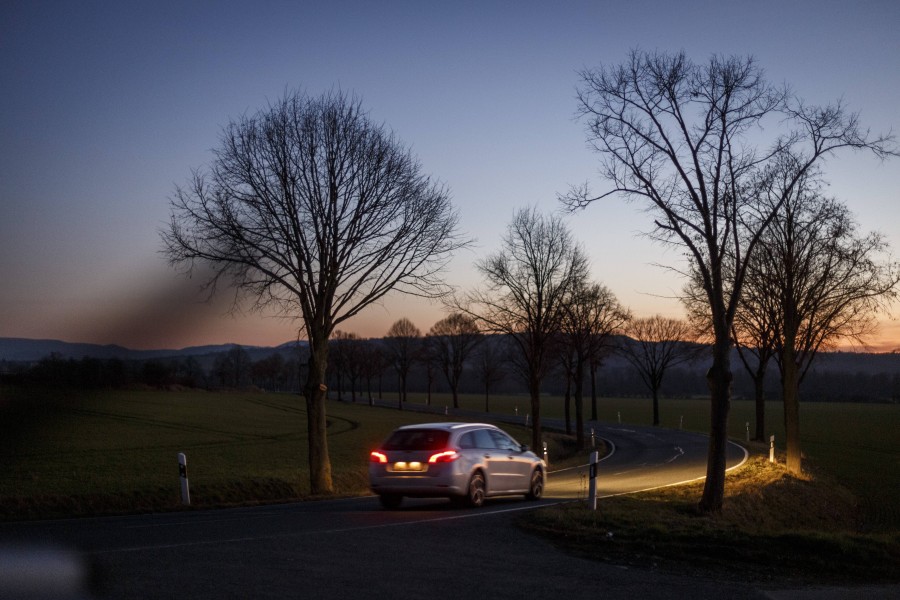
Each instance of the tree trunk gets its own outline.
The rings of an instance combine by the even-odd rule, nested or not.
[[[305,396],[307,408],[310,482],[310,490],[312,495],[329,494],[333,492],[332,474],[327,441],[325,400],[327,392],[326,375],[328,346],[324,334],[320,336],[311,336],[309,366],[305,388]]]
[[[597,369],[595,365],[590,365],[591,381],[591,421],[598,421],[597,395],[596,376]]]
[[[566,435],[572,435],[571,418],[571,396],[572,378],[567,368],[566,381],[566,386],[564,400],[564,405],[565,427]]]
[[[584,363],[580,359],[576,365],[575,378],[575,386],[574,395],[576,419],[576,446],[578,450],[583,450],[585,445],[584,426],[583,389]]]
[[[532,375],[529,380],[529,389],[531,400],[532,434],[532,447],[535,453],[540,454],[542,446],[541,424],[540,411],[540,378]]]
[[[702,496],[698,508],[703,513],[720,513],[723,503],[724,493],[727,441],[727,426],[730,403],[732,376],[730,365],[730,338],[725,327],[725,335],[718,335],[713,348],[713,363],[706,376],[711,398],[711,417],[706,479]]]
[[[489,385],[486,380],[484,389],[485,393],[485,412],[488,413],[490,412],[489,407]]]
[[[793,474],[798,475],[802,474],[802,457],[800,443],[799,385],[800,375],[800,370],[796,360],[796,355],[791,344],[785,344],[782,354],[782,389],[784,409],[784,420],[786,439],[786,446],[787,468]]]
[[[760,372],[758,371],[754,379],[756,419],[755,434],[754,441],[765,441],[765,402],[764,389],[765,369]]]
[[[458,386],[458,382],[453,385],[452,390],[452,396],[453,404],[454,408],[458,409],[459,407]]]
[[[659,413],[659,387],[655,385],[654,386],[651,391],[652,395],[653,424],[653,426],[659,426],[660,422]]]

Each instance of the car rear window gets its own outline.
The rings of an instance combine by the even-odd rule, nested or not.
[[[429,450],[439,450],[446,447],[449,437],[449,432],[444,430],[430,429],[412,429],[408,430],[398,430],[393,432],[383,446],[384,450],[406,450],[410,451]]]

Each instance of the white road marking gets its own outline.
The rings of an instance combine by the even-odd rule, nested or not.
[[[174,549],[179,548],[230,543],[239,543],[313,535],[333,534],[380,529],[420,524],[441,522],[496,515],[506,513],[534,510],[539,507],[553,506],[570,502],[572,500],[562,500],[539,505],[531,504],[524,506],[497,510],[472,512],[466,514],[462,514],[403,522],[320,530],[306,531],[258,536],[254,536],[165,544],[154,544],[85,552],[84,555],[108,554]]]

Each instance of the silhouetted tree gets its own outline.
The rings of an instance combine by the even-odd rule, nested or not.
[[[490,412],[490,392],[493,385],[502,381],[505,377],[505,368],[507,352],[505,348],[497,348],[502,342],[498,340],[498,336],[488,337],[479,346],[475,353],[475,369],[478,380],[483,385],[485,403],[484,408],[485,412]]]
[[[361,341],[357,334],[350,332],[336,331],[333,338],[330,342],[331,347],[329,353],[332,358],[338,391],[338,399],[343,400],[343,387],[342,383],[345,377],[350,385],[351,401],[356,402],[356,392],[362,370]]]
[[[284,357],[278,352],[253,363],[251,369],[252,377],[254,384],[264,389],[276,390],[279,388],[279,384],[284,367]]]
[[[653,426],[659,426],[659,392],[667,370],[677,364],[697,358],[697,347],[694,343],[693,328],[685,321],[655,315],[651,317],[632,319],[625,326],[625,334],[633,339],[622,338],[617,350],[637,371],[651,394],[653,406]]]
[[[572,289],[587,277],[588,263],[586,256],[559,216],[542,216],[534,208],[517,210],[501,242],[501,249],[476,264],[486,283],[485,288],[473,292],[466,298],[464,311],[478,321],[484,330],[507,336],[516,349],[513,364],[527,385],[531,400],[532,430],[532,447],[541,448],[541,418],[540,403],[541,383],[553,361],[549,351],[554,338],[558,334],[564,314],[565,299]]]
[[[565,314],[562,323],[562,343],[569,351],[560,354],[566,357],[566,369],[569,374],[568,379],[574,383],[574,396],[576,419],[576,443],[579,450],[585,447],[584,431],[583,387],[586,368],[592,359],[596,360],[601,354],[610,336],[626,324],[630,316],[627,310],[622,307],[612,292],[601,284],[583,282],[571,291],[564,306]],[[592,398],[592,416],[596,421],[596,400],[594,383]],[[568,400],[566,418],[568,422]]]
[[[768,304],[774,329],[775,357],[781,373],[788,469],[798,475],[802,469],[800,442],[799,386],[820,349],[842,339],[862,340],[875,326],[875,316],[897,297],[896,287],[900,279],[900,266],[887,257],[888,246],[880,234],[859,235],[849,210],[844,204],[821,195],[819,182],[805,175],[789,190],[782,189],[783,179],[777,180],[766,196],[770,204],[783,197],[777,216],[765,233],[749,263],[745,287],[757,297],[777,298],[778,302]]]
[[[401,318],[393,324],[386,334],[384,341],[388,359],[398,376],[399,387],[398,394],[398,408],[402,411],[403,403],[407,401],[407,381],[409,373],[420,352],[421,332],[408,318]]]
[[[368,399],[370,405],[374,405],[372,390],[372,380],[377,377],[380,380],[381,375],[386,368],[387,362],[385,351],[380,341],[370,339],[362,342],[361,347],[361,377],[366,381],[366,391]],[[379,399],[380,397],[380,387],[379,389]]]
[[[309,363],[303,388],[307,406],[311,493],[318,494],[332,491],[331,466],[327,446],[325,405],[329,340],[336,327],[394,289],[435,297],[447,292],[438,276],[452,252],[463,244],[457,233],[457,219],[446,189],[424,174],[417,160],[392,134],[366,117],[359,100],[342,92],[329,92],[315,99],[299,92],[287,94],[264,110],[231,122],[225,129],[208,173],[196,172],[189,186],[176,188],[170,225],[162,236],[170,262],[191,271],[196,264],[212,270],[207,282],[210,291],[226,282],[253,300],[256,308],[274,308],[287,316],[300,319],[309,342]]]
[[[709,331],[713,334],[712,364],[707,374],[711,400],[710,445],[704,490],[698,506],[703,513],[721,510],[724,494],[728,413],[730,408],[732,327],[740,299],[749,255],[783,202],[760,203],[759,191],[784,164],[794,168],[783,189],[788,193],[808,170],[840,148],[870,149],[881,157],[895,153],[891,137],[872,138],[840,103],[825,107],[809,106],[783,89],[769,85],[752,58],[712,56],[705,64],[692,63],[683,53],[668,54],[633,51],[623,64],[583,71],[578,101],[581,114],[587,121],[589,141],[601,157],[601,172],[613,187],[595,197],[586,186],[575,188],[563,199],[571,208],[582,207],[612,195],[644,201],[652,212],[656,239],[681,247],[699,278],[708,304]],[[758,152],[756,143],[769,120],[781,119],[783,135],[778,135],[767,149]],[[733,271],[724,268],[730,256],[733,260]]]
[[[453,313],[439,321],[431,328],[428,335],[434,355],[450,387],[454,408],[459,408],[459,387],[466,362],[470,355],[483,339],[483,335],[472,317],[459,313]]]

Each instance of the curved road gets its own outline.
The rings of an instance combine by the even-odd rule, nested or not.
[[[586,486],[578,468],[551,474],[546,498],[534,504],[517,499],[491,500],[480,510],[458,509],[441,500],[407,500],[402,511],[383,511],[374,497],[236,509],[87,519],[0,524],[0,597],[22,597],[15,581],[38,582],[49,592],[45,597],[62,597],[56,584],[82,591],[77,574],[97,574],[78,598],[463,598],[481,596],[496,598],[633,598],[711,597],[764,598],[752,585],[738,585],[608,565],[564,555],[544,541],[519,531],[511,522],[522,511],[584,495]],[[672,430],[594,424],[596,431],[616,447],[599,468],[601,494],[614,494],[702,477],[705,470],[706,437]],[[743,451],[735,446],[728,464],[742,461]]]
[[[628,425],[617,425],[592,422],[587,425],[588,431],[592,427],[598,437],[607,441],[612,452],[602,458],[598,468],[598,497],[628,493],[691,481],[704,477],[706,472],[708,445],[708,437],[700,434],[659,428]],[[547,496],[561,498],[586,497],[587,468],[583,467],[554,472],[551,464]],[[747,456],[745,450],[736,444],[728,443],[727,468],[732,469],[743,463]]]

